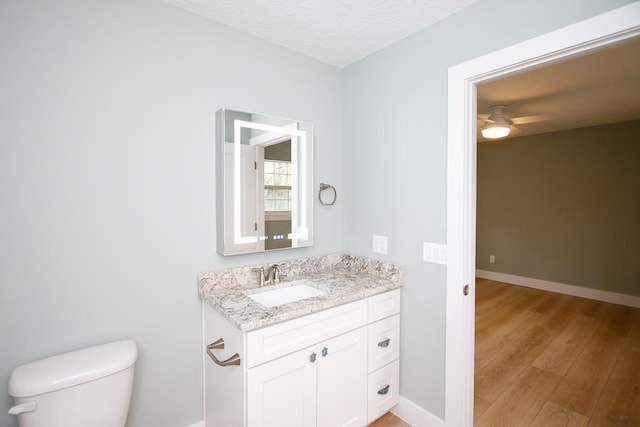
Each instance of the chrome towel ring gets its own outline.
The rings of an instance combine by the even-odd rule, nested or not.
[[[332,205],[335,203],[337,196],[337,192],[335,188],[331,185],[323,183],[320,183],[320,189],[318,195],[319,200],[321,205]],[[329,189],[334,193],[330,199],[328,198],[324,200],[322,196],[322,191]]]

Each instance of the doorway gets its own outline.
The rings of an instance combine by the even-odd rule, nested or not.
[[[451,426],[469,426],[473,424],[475,277],[476,193],[476,85],[576,55],[637,36],[640,32],[637,17],[640,13],[640,2],[631,4],[559,30],[472,60],[449,69],[448,146],[448,201],[447,226],[448,262],[446,308],[445,424]]]

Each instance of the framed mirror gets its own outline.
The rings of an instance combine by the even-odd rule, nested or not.
[[[225,109],[216,112],[217,250],[222,256],[311,246],[313,234],[313,181],[313,126],[309,123],[254,113]]]

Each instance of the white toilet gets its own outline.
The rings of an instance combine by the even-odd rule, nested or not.
[[[128,340],[96,346],[55,356],[23,365],[13,371],[9,380],[8,389],[16,404],[8,412],[17,416],[19,427],[123,427],[126,422],[132,388],[134,373],[134,365],[137,359],[137,348],[135,342]]]

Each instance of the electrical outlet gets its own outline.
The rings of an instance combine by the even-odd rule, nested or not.
[[[376,253],[383,254],[387,254],[388,252],[388,238],[385,236],[373,235],[373,252]]]
[[[495,257],[494,255],[490,255],[489,258],[489,262],[491,263],[495,263]]]

